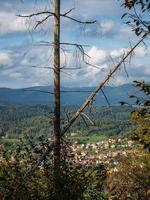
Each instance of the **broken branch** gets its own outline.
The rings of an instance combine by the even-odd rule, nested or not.
[[[115,65],[108,75],[105,77],[103,81],[100,81],[100,82],[93,92],[91,94],[87,99],[77,111],[72,118],[68,123],[63,129],[61,132],[61,137],[65,136],[64,135],[68,130],[71,126],[76,120],[87,106],[93,101],[93,99],[96,95],[108,81],[112,76],[124,62],[128,57],[136,48],[141,42],[145,39],[146,35],[138,42],[137,43],[123,58],[119,63]],[[54,143],[51,143],[47,148],[44,153],[39,160],[36,165],[35,168],[36,169],[42,162],[49,153],[49,152],[53,150],[54,146]]]

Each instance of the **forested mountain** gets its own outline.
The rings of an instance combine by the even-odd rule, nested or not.
[[[26,105],[35,105],[39,104],[48,105],[52,104],[53,100],[53,95],[46,92],[51,91],[49,92],[53,93],[53,87],[51,86],[40,86],[36,87],[32,87],[23,89],[18,89],[0,88],[0,104],[3,105],[19,105],[17,104]],[[111,104],[117,104],[121,101],[126,101],[131,103],[134,104],[134,99],[129,99],[129,95],[135,95],[139,96],[140,92],[134,87],[130,84],[124,84],[124,85],[116,87],[110,87],[108,86],[103,89],[107,97]],[[62,104],[65,105],[77,105],[82,103],[87,97],[94,88],[95,87],[66,87],[62,87],[61,90]],[[106,105],[106,101],[104,96],[101,91],[95,98],[96,101],[95,101],[97,105]]]

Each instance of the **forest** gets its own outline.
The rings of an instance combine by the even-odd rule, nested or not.
[[[104,1],[92,0],[81,1],[77,0],[32,0],[28,1],[22,0],[8,0],[0,2],[0,40],[1,44],[0,51],[0,119],[0,200],[150,200],[150,194],[150,75],[149,64],[150,50],[149,46],[150,24],[149,16],[150,10],[150,0],[108,0]]]
[[[8,144],[14,143],[26,135],[36,138],[43,136],[46,138],[50,137],[50,132],[51,134],[53,128],[52,121],[51,122],[48,116],[52,109],[52,107],[46,106],[0,106],[0,125],[1,129],[0,130],[1,144],[5,143]],[[132,123],[130,113],[134,109],[130,106],[123,107],[119,106],[113,106],[109,108],[108,106],[98,106],[94,107],[92,112],[87,110],[88,114],[90,112],[89,116],[91,117],[94,124],[90,124],[84,122],[82,118],[78,120],[74,125],[69,131],[68,136],[72,133],[77,133],[78,139],[82,138],[84,140],[89,137],[93,135],[99,140],[101,136],[105,136],[107,138],[114,136],[115,137],[127,137],[132,131],[134,127],[134,123]],[[69,110],[71,114],[76,110],[76,106],[71,106],[62,108],[62,112],[64,115],[63,117],[62,115],[63,123],[68,120],[63,110]],[[72,137],[73,141],[76,138]]]
[[[129,196],[133,199],[142,199],[144,200],[149,198],[150,163],[149,154],[150,147],[149,130],[149,102],[150,86],[144,83],[137,82],[136,86],[144,92],[147,97],[146,99],[141,98],[137,99],[137,106],[121,105],[123,106],[98,106],[92,107],[93,111],[87,109],[85,113],[89,117],[84,119],[78,119],[74,125],[68,132],[62,143],[61,174],[59,177],[63,188],[61,196],[56,197],[53,186],[52,161],[52,155],[47,156],[40,167],[33,171],[37,159],[40,159],[41,152],[47,147],[49,141],[53,141],[51,113],[52,107],[44,105],[34,106],[1,106],[0,125],[1,129],[1,145],[1,165],[0,174],[2,178],[0,181],[1,186],[0,195],[2,199],[11,199],[13,194],[15,199],[47,199],[111,199],[109,198],[125,199]],[[66,124],[67,118],[66,114],[68,109],[71,115],[76,110],[76,106],[70,106],[68,107],[62,107],[62,124]],[[147,105],[148,107],[144,107],[141,105]]]

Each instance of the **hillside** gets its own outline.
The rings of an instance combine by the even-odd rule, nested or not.
[[[53,92],[53,87],[51,86],[40,86],[38,87],[33,87],[22,89],[20,89],[0,88],[0,104],[3,105],[40,105],[38,104],[45,105],[51,105],[53,101],[53,94],[43,93],[48,91]],[[140,92],[135,89],[133,85],[129,84],[124,84],[124,85],[116,87],[110,87],[108,86],[104,88],[105,93],[107,96],[112,105],[118,104],[121,101],[131,102],[133,105],[134,101],[133,99],[129,99],[129,95],[136,95],[136,94],[140,95]],[[65,105],[78,105],[82,103],[87,97],[90,93],[90,91],[93,91],[94,87],[76,87],[71,88],[67,87],[63,87],[61,88],[62,94],[61,92],[62,104]],[[95,98],[97,106],[98,105],[106,105],[106,101],[101,91]]]
[[[29,136],[34,138],[34,140],[38,140],[38,137],[50,137],[51,133],[53,129],[53,125],[52,122],[48,116],[52,109],[50,106],[45,106],[0,106],[0,144],[3,143],[11,144],[11,142],[17,141],[21,137]],[[79,118],[69,130],[70,133],[75,133],[75,135],[68,135],[70,140],[84,142],[94,141],[98,141],[105,137],[105,138],[113,136],[114,137],[121,136],[125,136],[129,134],[132,129],[132,124],[130,120],[130,112],[132,111],[132,107],[126,106],[123,107],[119,106],[113,106],[110,108],[107,106],[94,106],[91,114],[88,109],[86,111],[88,115],[92,120],[94,124],[89,123],[89,121],[84,122],[82,118]],[[71,117],[76,109],[76,106],[71,106],[67,107],[62,107],[62,112],[61,116],[63,120],[62,123],[63,124],[67,122],[65,111],[68,110],[68,116]]]

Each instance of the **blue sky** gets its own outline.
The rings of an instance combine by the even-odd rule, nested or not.
[[[83,20],[96,20],[97,22],[93,25],[80,25],[67,19],[61,19],[61,42],[81,43],[89,46],[85,47],[85,51],[91,58],[84,58],[91,63],[97,66],[97,68],[86,66],[82,60],[81,54],[73,47],[62,46],[61,55],[61,65],[71,67],[82,67],[77,70],[63,70],[61,73],[61,84],[64,86],[95,86],[109,71],[113,64],[112,57],[115,63],[130,47],[129,40],[134,45],[138,39],[130,29],[121,19],[122,14],[126,12],[121,6],[121,1],[115,0],[61,0],[61,12],[63,13],[72,8],[76,8],[70,14],[70,16]],[[53,18],[51,18],[42,26],[35,30],[34,27],[37,21],[42,18],[25,19],[17,17],[16,14],[28,14],[48,10],[53,11],[53,0],[0,0],[0,87],[6,87],[17,88],[42,85],[53,85],[53,71],[48,69],[44,69],[44,67],[53,67],[53,51],[52,47],[38,45],[43,41],[53,42]],[[144,80],[149,81],[150,73],[150,69],[149,65],[150,61],[150,55],[149,40],[146,41],[147,49],[143,44],[138,47],[130,64],[127,61],[126,66],[130,77],[127,77],[123,69],[118,72],[114,78],[108,83],[111,85],[118,85],[130,82],[134,80]]]

